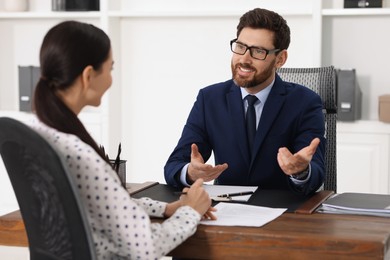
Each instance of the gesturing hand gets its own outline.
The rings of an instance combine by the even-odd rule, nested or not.
[[[219,165],[213,166],[209,164],[205,164],[202,156],[199,152],[198,148],[196,144],[192,144],[191,147],[191,161],[189,165],[187,174],[191,181],[193,182],[200,178],[201,178],[206,182],[211,181],[217,178],[222,172],[228,168],[228,167],[227,163],[226,163]]]
[[[299,151],[293,155],[286,147],[279,148],[278,155],[277,153],[277,158],[279,165],[285,174],[290,175],[296,174],[301,172],[305,170],[308,166],[320,142],[320,138],[316,138],[312,140],[309,146],[303,148]]]

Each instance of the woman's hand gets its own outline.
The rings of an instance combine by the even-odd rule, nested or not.
[[[217,211],[214,207],[210,207],[207,211],[202,217],[202,220],[215,220],[218,218],[212,213]]]
[[[207,216],[211,216],[209,210],[211,206],[211,200],[208,193],[207,193],[203,187],[203,179],[198,179],[192,184],[190,188],[184,188],[182,191],[187,193],[183,195],[181,195],[179,201],[183,204],[181,205],[186,205],[191,207],[195,210],[202,216],[203,216],[208,212]]]
[[[190,188],[184,188],[182,192],[187,194],[181,195],[179,200],[168,204],[167,205],[164,215],[166,217],[172,216],[177,209],[182,206],[190,206],[199,213],[202,217],[202,219],[206,219],[215,220],[216,216],[212,213],[216,211],[215,207],[211,207],[211,200],[208,193],[204,190],[203,185],[203,180],[198,178]]]

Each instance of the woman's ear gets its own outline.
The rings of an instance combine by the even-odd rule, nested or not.
[[[88,89],[91,83],[92,78],[94,70],[92,66],[91,65],[87,65],[89,66],[85,67],[82,73],[81,77],[82,81],[82,85],[84,90]]]

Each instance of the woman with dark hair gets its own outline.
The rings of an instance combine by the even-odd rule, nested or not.
[[[100,106],[102,96],[112,83],[111,73],[113,62],[110,40],[102,30],[92,25],[74,21],[65,21],[51,28],[44,38],[40,53],[41,76],[34,93],[34,110],[38,118],[32,122],[31,126],[52,145],[64,161],[78,188],[79,195],[85,207],[99,259],[156,259],[165,255],[193,234],[201,218],[213,218],[210,198],[203,188],[201,180],[185,190],[187,194],[180,197],[178,201],[169,204],[152,200],[148,198],[133,199],[123,187],[116,173],[112,168],[105,155],[90,135],[77,116],[85,106]],[[148,216],[169,217],[162,224],[151,223]]]

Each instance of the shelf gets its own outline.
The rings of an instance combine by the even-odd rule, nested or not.
[[[338,121],[337,124],[337,132],[340,133],[354,133],[375,134],[390,134],[390,123],[387,123],[375,120],[356,120],[358,121],[346,122]]]
[[[214,10],[199,10],[195,11],[112,11],[108,12],[108,17],[119,18],[153,17],[240,17],[245,10],[220,11]],[[100,18],[103,16],[101,12],[97,11],[83,12],[52,12],[0,12],[0,20],[3,19],[59,19],[66,18],[64,19],[75,18]],[[285,11],[279,12],[283,15],[288,16],[312,16],[312,10],[302,10],[300,11]]]
[[[124,18],[150,17],[189,17],[187,18],[194,17],[240,17],[246,10],[223,11],[205,10],[199,10],[197,11],[110,11],[108,14],[109,17]],[[281,14],[287,16],[312,16],[312,10],[306,10],[304,11],[292,11],[278,12]]]
[[[322,15],[325,16],[367,16],[386,15],[390,15],[390,8],[346,8],[344,9],[323,9],[322,11]]]
[[[72,18],[76,19],[77,18],[99,18],[101,17],[101,13],[97,11],[93,11],[89,12],[0,12],[0,20],[3,19],[60,19],[65,18],[67,19]]]
[[[107,13],[109,17],[127,18],[138,17],[236,17],[242,15],[243,11],[239,10],[229,11],[187,11],[183,12],[179,11],[164,11],[160,12],[154,11],[111,11]],[[0,19],[50,19],[73,18],[99,18],[103,15],[98,11],[92,11],[88,12],[0,12]],[[346,9],[322,9],[322,16],[363,16],[386,15],[390,15],[390,8],[350,8]],[[314,14],[309,10],[304,10],[300,11],[292,11],[278,12],[285,16],[311,16]]]

